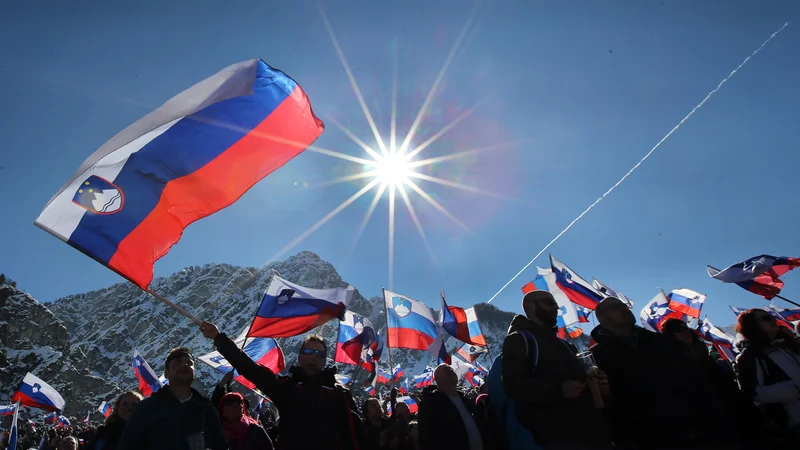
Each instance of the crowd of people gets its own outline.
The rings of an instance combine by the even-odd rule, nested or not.
[[[610,296],[599,303],[595,312],[599,325],[590,333],[595,343],[584,354],[556,335],[558,305],[550,292],[532,291],[522,301],[523,314],[512,319],[501,353],[485,384],[475,388],[460,388],[457,374],[450,365],[440,364],[433,373],[434,384],[410,395],[419,407],[413,415],[406,402],[398,401],[396,388],[386,399],[362,398],[335,381],[336,366],[326,366],[329,345],[317,334],[306,337],[297,356],[297,362],[284,377],[251,360],[236,344],[213,324],[205,321],[199,329],[235,369],[270,399],[269,408],[253,408],[242,395],[229,389],[233,371],[222,379],[208,399],[193,388],[196,361],[189,348],[174,348],[166,357],[165,374],[170,383],[144,400],[137,392],[125,392],[117,398],[110,416],[97,430],[85,424],[49,430],[45,439],[21,427],[20,448],[103,450],[298,450],[302,449],[427,450],[463,449],[470,450],[540,449],[551,450],[669,450],[700,449],[779,450],[800,448],[800,337],[793,331],[778,325],[773,316],[758,308],[740,314],[736,330],[741,336],[739,357],[734,365],[711,354],[707,346],[685,322],[673,318],[664,323],[661,334],[639,328],[628,305]],[[491,380],[500,380],[501,395]]]

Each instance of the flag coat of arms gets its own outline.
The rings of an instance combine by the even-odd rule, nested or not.
[[[308,98],[298,84],[282,72],[257,59],[232,65],[181,93],[114,136],[87,159],[47,204],[35,224],[146,290],[152,279],[154,262],[164,256],[179,239],[187,226],[232,204],[257,182],[303,151],[322,133],[324,126],[313,114]]]
[[[418,350],[428,350],[438,336],[438,331],[432,312],[429,307],[420,302],[384,289],[384,298],[387,315],[387,339],[389,348],[402,348]]]
[[[13,396],[12,401],[18,402],[22,405],[26,406],[54,412],[60,412],[64,409],[65,401],[58,392],[47,383],[42,380],[31,373],[27,373],[22,382],[19,389]]]

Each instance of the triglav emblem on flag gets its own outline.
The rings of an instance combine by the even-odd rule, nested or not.
[[[121,189],[105,179],[95,175],[90,175],[78,188],[73,197],[73,202],[91,212],[98,214],[112,214],[117,212],[122,209],[124,202],[124,196]]]
[[[295,292],[294,290],[290,289],[283,289],[280,293],[276,298],[276,302],[280,305],[284,304],[294,296]]]
[[[399,318],[403,318],[409,315],[411,311],[411,305],[410,301],[404,298],[398,297],[393,297],[393,308],[395,312]]]

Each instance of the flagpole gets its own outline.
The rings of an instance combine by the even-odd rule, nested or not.
[[[776,295],[775,297],[776,297],[794,305],[800,307],[800,304],[797,303],[784,297],[780,295]]]
[[[182,315],[192,321],[199,326],[203,322],[195,316],[191,314],[176,304],[168,300],[168,299],[154,291],[149,288],[148,287],[145,291],[153,297],[169,306]]]
[[[386,304],[386,292],[385,288],[382,288],[383,301],[384,305],[384,309],[386,320],[386,328],[387,332],[386,339],[386,343],[387,357],[389,365],[390,371],[392,370],[392,365],[391,350],[390,342],[389,338],[391,334],[389,330],[390,329],[388,321],[388,308]],[[376,378],[377,376],[377,372],[378,368],[376,362]],[[391,384],[394,388],[394,382],[392,379]]]

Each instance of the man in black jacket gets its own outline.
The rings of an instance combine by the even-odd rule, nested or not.
[[[616,449],[685,449],[689,448],[722,449],[736,448],[725,425],[718,420],[723,412],[716,410],[702,384],[693,382],[688,360],[668,336],[651,332],[637,326],[630,308],[617,298],[607,297],[597,307],[595,313],[600,324],[590,333],[596,344],[591,349],[598,366],[607,373],[613,394],[612,425]],[[657,424],[670,424],[668,433],[654,433]]]
[[[519,406],[518,421],[531,431],[537,444],[547,449],[611,449],[610,430],[602,413],[594,403],[587,381],[586,371],[571,347],[557,336],[557,316],[559,307],[551,293],[537,290],[528,293],[523,297],[522,307],[525,315],[516,315],[510,325],[507,336],[503,343],[502,358],[503,387],[507,394]],[[601,373],[598,378],[598,386],[604,395],[608,395],[608,386],[605,374]]]
[[[355,450],[360,449],[361,421],[349,391],[335,382],[336,366],[325,367],[327,351],[323,338],[315,335],[308,336],[301,347],[297,365],[290,369],[291,376],[277,376],[270,369],[252,361],[229,337],[219,331],[214,324],[203,322],[200,328],[204,336],[213,340],[218,351],[236,370],[272,400],[280,414],[278,448],[284,450],[330,449]]]
[[[450,365],[442,364],[433,372],[436,385],[425,388],[418,415],[420,447],[424,450],[440,450],[447,449],[470,450],[483,450],[484,446],[481,433],[473,417],[474,411],[474,403],[470,401],[461,393],[457,389],[458,376]]]
[[[167,358],[165,366],[165,374],[170,383],[138,404],[131,418],[126,425],[117,448],[119,450],[227,450],[228,447],[216,409],[211,402],[191,387],[195,377],[194,358],[187,348],[176,348],[171,351]]]

